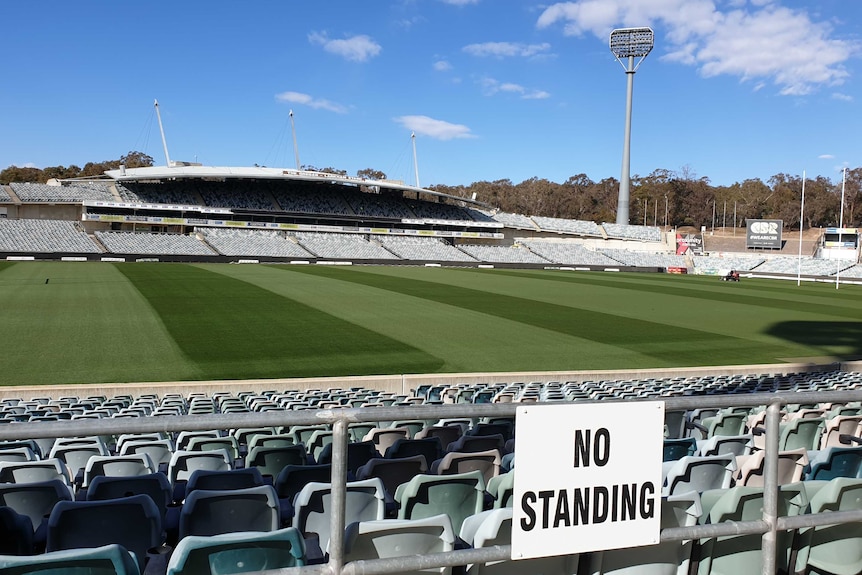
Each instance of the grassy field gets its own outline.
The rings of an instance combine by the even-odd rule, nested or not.
[[[29,262],[0,263],[0,385],[222,379],[441,372],[610,369],[762,363],[830,358],[862,358],[862,288],[856,287],[759,280],[730,284],[713,277],[614,273],[390,267],[267,266]]]

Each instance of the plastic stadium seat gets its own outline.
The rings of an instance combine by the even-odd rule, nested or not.
[[[374,443],[370,441],[359,441],[346,444],[347,460],[347,468],[350,473],[356,473],[358,469],[372,459],[381,457]],[[331,443],[324,446],[319,455],[317,462],[319,464],[327,464],[331,463],[332,453],[332,445]]]
[[[34,533],[31,522],[29,517],[18,514],[12,507],[0,506],[0,555],[29,555],[33,553],[34,547]]]
[[[187,481],[192,472],[199,469],[222,471],[231,469],[230,459],[228,453],[222,449],[216,450],[204,451],[176,451],[172,455],[168,471],[168,476],[173,486],[179,481]]]
[[[308,455],[316,462],[325,446],[332,443],[334,434],[332,430],[328,429],[318,429],[313,431],[305,444]]]
[[[748,434],[734,436],[728,435],[714,435],[703,441],[699,446],[698,455],[703,456],[731,454],[738,456],[743,456],[751,453],[754,446],[753,435]]]
[[[690,456],[695,455],[697,448],[697,441],[693,438],[676,438],[672,439],[665,439],[663,443],[663,462],[675,461],[680,459],[685,456]]]
[[[809,451],[817,450],[819,446],[822,427],[825,421],[823,418],[799,418],[780,424],[779,447],[779,451],[788,451],[800,448],[804,448]]]
[[[139,454],[98,456],[94,456],[89,459],[84,470],[82,488],[86,489],[94,477],[101,476],[126,477],[155,473],[158,469],[146,453]]]
[[[778,481],[779,485],[794,483],[803,480],[805,469],[809,463],[807,452],[803,447],[795,450],[779,452],[778,463]],[[740,486],[757,487],[764,487],[764,477],[765,451],[757,451],[750,455],[737,460],[741,461],[736,476],[736,484]]]
[[[741,535],[726,537],[714,537],[701,540],[701,561],[699,573],[704,575],[732,573],[736,575],[757,575],[761,573],[762,553],[762,535]],[[719,523],[727,521],[748,521],[761,519],[763,511],[763,489],[752,487],[735,487],[730,489],[705,492],[702,498],[704,515],[701,519],[702,523]],[[778,516],[793,516],[802,513],[808,506],[808,497],[804,486],[801,482],[780,487],[778,495]],[[792,545],[793,533],[781,532],[778,536],[778,559],[780,571],[786,572]]]
[[[70,475],[68,469],[62,460],[54,458],[35,461],[25,462],[0,462],[0,483],[34,483],[59,479],[71,489]]]
[[[351,523],[345,527],[345,562],[449,552],[454,549],[455,534],[448,516],[441,514],[420,519],[404,520],[389,519]],[[452,572],[451,566],[442,568],[417,571],[401,571],[401,575],[426,575],[430,573],[439,573],[447,575]]]
[[[477,436],[463,435],[453,442],[446,449],[450,452],[454,451],[466,453],[467,452],[483,452],[495,449],[502,454],[505,448],[505,441],[502,435],[496,433],[495,435]]]
[[[166,439],[128,439],[118,446],[120,455],[127,455],[143,453],[147,454],[155,465],[159,467],[168,465],[175,450],[172,440]]]
[[[120,545],[111,544],[93,548],[79,548],[29,556],[0,556],[0,571],[5,575],[56,575],[60,574],[113,575],[140,575],[140,571],[134,556]]]
[[[30,447],[23,446],[21,447],[5,449],[0,449],[0,462],[17,462],[34,461],[38,459],[36,455]]]
[[[846,415],[844,416],[837,416],[826,420],[821,434],[820,449],[826,449],[827,447],[847,445],[840,441],[840,435],[847,435],[856,436],[859,425],[862,420],[862,415]]]
[[[209,575],[257,572],[264,570],[306,566],[304,543],[300,533],[294,527],[268,532],[241,532],[216,535],[207,537],[189,536],[180,541],[171,555],[166,575]]]
[[[198,489],[209,490],[229,490],[242,489],[264,485],[265,481],[259,469],[253,467],[239,469],[223,470],[206,470],[200,469],[192,472],[186,485],[186,494]]]
[[[128,497],[102,501],[62,501],[57,503],[51,513],[48,520],[47,543],[46,550],[51,551],[101,546],[115,543],[121,545],[134,554],[142,571],[145,565],[148,550],[159,547],[164,541],[160,514],[153,500],[143,494]]]
[[[224,449],[233,461],[239,459],[239,445],[237,439],[232,436],[224,436],[222,437],[191,437],[185,445],[184,449],[188,451],[204,451]]]
[[[801,530],[799,551],[795,565],[796,572],[817,575],[827,574],[834,575],[854,575],[862,573],[862,523],[848,523],[837,525],[829,525]],[[862,509],[862,479],[836,478],[824,484],[810,499],[810,514],[831,511],[858,510]]]
[[[509,471],[492,478],[488,481],[486,489],[489,495],[494,498],[493,505],[494,508],[511,507],[513,502],[512,502],[514,487],[514,471]]]
[[[392,445],[399,439],[410,439],[410,429],[406,427],[400,428],[389,427],[391,428],[376,427],[372,429],[364,436],[363,441],[372,441],[375,445],[378,452],[384,454],[388,448]]]
[[[280,528],[280,518],[278,500],[274,487],[267,485],[234,490],[193,490],[187,497],[180,512],[179,525],[179,539],[193,535],[205,536],[244,531],[273,531]]]
[[[163,473],[156,472],[151,474],[128,477],[118,477],[100,476],[94,477],[86,492],[86,501],[97,501],[122,498],[132,495],[145,495],[150,497],[156,505],[164,523],[171,499],[172,491],[169,481]]]
[[[451,443],[457,440],[462,434],[461,427],[456,425],[438,425],[427,427],[415,435],[413,439],[423,439],[431,437],[435,437],[439,439],[441,443],[441,448],[445,451]]]
[[[372,459],[356,471],[356,478],[360,480],[374,478],[380,478],[389,497],[391,499],[399,485],[408,481],[425,470],[425,458],[419,454],[414,456],[396,459],[378,458]]]
[[[511,545],[511,539],[513,508],[500,508],[488,511],[484,511],[466,518],[459,533],[460,538],[476,549],[498,545]],[[527,573],[549,575],[578,575],[579,555],[571,555],[531,559],[502,561],[484,564],[470,564],[466,571],[468,575],[522,575]]]
[[[318,543],[322,551],[327,550],[330,537],[331,483],[308,483],[297,495],[294,502],[295,510],[292,526],[300,530],[307,537],[317,534]],[[383,519],[385,515],[384,489],[382,481],[378,478],[347,482],[345,513],[345,523]]]
[[[288,465],[302,465],[307,463],[307,455],[304,446],[300,445],[278,446],[254,446],[248,453],[245,459],[245,467],[249,468],[253,467],[259,470],[262,475],[269,477],[271,482],[277,477],[281,470]]]
[[[435,461],[443,456],[443,450],[441,442],[438,437],[429,437],[422,439],[399,439],[387,449],[383,456],[387,458],[400,458],[409,457],[415,455],[421,455],[425,458],[426,464],[425,469],[430,468],[434,461]]]
[[[588,555],[585,573],[592,575],[688,575],[693,545],[691,541],[662,542],[651,546],[593,552]],[[702,515],[702,510],[699,496],[693,492],[662,498],[661,528],[695,526]]]
[[[38,547],[44,544],[47,518],[54,506],[60,501],[72,501],[72,496],[69,487],[61,480],[56,479],[42,482],[13,484],[0,484],[0,505],[7,506],[15,510],[19,514],[30,519],[31,531],[36,534],[36,542]]]
[[[700,493],[707,490],[731,487],[733,473],[736,469],[735,456],[729,455],[705,456],[701,457],[697,456],[685,457],[673,463],[668,470],[663,495],[673,495],[693,491]]]
[[[430,470],[430,474],[445,475],[459,474],[477,470],[481,472],[486,483],[492,478],[500,474],[501,466],[501,459],[500,452],[494,448],[489,451],[464,453],[460,452],[449,452],[440,459],[434,462]]]
[[[467,516],[480,512],[483,508],[485,483],[481,471],[473,471],[462,474],[440,476],[432,475],[418,475],[407,483],[403,484],[396,490],[395,499],[399,506],[398,519],[417,519],[442,514],[448,514],[452,527],[460,529],[462,523]]]
[[[217,438],[221,436],[217,430],[199,430],[195,431],[182,431],[177,435],[175,443],[175,450],[188,450],[187,445],[190,440],[197,437]]]
[[[817,453],[810,461],[810,469],[807,476],[808,480],[830,480],[837,477],[856,478],[862,474],[862,446],[857,447],[829,447]]]

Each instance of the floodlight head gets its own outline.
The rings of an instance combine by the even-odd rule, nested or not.
[[[616,29],[611,32],[609,41],[610,49],[616,58],[638,57],[643,58],[650,53],[654,45],[654,34],[652,29],[648,27],[634,28]]]

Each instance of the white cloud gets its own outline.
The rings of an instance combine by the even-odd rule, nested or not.
[[[835,156],[831,154],[821,154],[823,155],[819,155],[818,158],[819,159],[831,160],[835,158]]]
[[[842,93],[837,92],[833,93],[831,97],[836,100],[850,102],[854,100],[855,99],[851,96],[843,93]]]
[[[657,49],[664,53],[663,59],[697,67],[703,76],[731,75],[746,81],[754,81],[755,89],[765,81],[777,86],[782,95],[804,95],[823,85],[841,85],[848,75],[843,63],[860,51],[857,42],[835,38],[829,23],[814,21],[806,11],[781,6],[777,0],[760,0],[721,2],[709,0],[577,0],[553,4],[546,8],[537,20],[537,27],[544,28],[561,22],[567,35],[590,33],[605,41],[613,27],[651,26],[662,29],[665,37],[657,36]]]
[[[323,47],[325,51],[342,57],[350,61],[364,62],[376,56],[382,51],[382,47],[370,37],[366,35],[358,35],[343,39],[330,39],[326,33],[313,32],[308,35],[309,42]]]
[[[448,61],[442,60],[438,60],[433,63],[433,67],[435,71],[443,72],[448,71],[452,69],[452,65]]]
[[[508,82],[501,82],[493,78],[487,77],[482,77],[477,81],[482,88],[485,95],[490,96],[500,93],[507,93],[517,95],[523,99],[546,99],[550,97],[550,93],[542,90],[529,89],[519,84]]]
[[[546,53],[551,47],[549,43],[535,44],[527,44],[507,42],[486,42],[482,43],[471,44],[463,47],[463,51],[469,54],[482,57],[487,56],[491,56],[500,58],[505,57],[532,57]]]
[[[446,140],[476,137],[467,126],[460,124],[455,124],[421,115],[409,115],[395,118],[394,121],[419,135],[427,136],[435,139]]]
[[[343,114],[348,112],[348,107],[332,102],[328,100],[315,98],[310,95],[298,92],[286,91],[275,95],[277,101],[304,105],[314,109],[320,109]]]

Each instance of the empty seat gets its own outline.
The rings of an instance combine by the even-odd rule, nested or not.
[[[862,572],[862,523],[856,523],[820,526],[800,531],[800,544],[795,566],[796,572],[817,575],[854,575]],[[809,513],[818,513],[830,511],[862,510],[862,479],[837,478],[828,482],[815,494],[810,497]]]
[[[200,469],[193,471],[188,480],[186,487],[186,494],[198,489],[209,490],[230,490],[261,486],[265,484],[264,478],[256,467],[226,470],[206,470]]]
[[[125,477],[151,474],[159,471],[146,452],[141,454],[98,456],[94,456],[89,459],[84,470],[82,488],[86,489],[94,477],[101,476]]]
[[[702,492],[711,489],[728,488],[732,481],[732,475],[736,468],[735,457],[731,454],[726,455],[706,456],[701,457],[695,456],[685,457],[673,463],[667,473],[664,495],[680,494],[690,491]]]
[[[167,575],[194,575],[246,573],[267,570],[302,566],[306,565],[304,543],[300,533],[294,528],[287,528],[268,532],[245,532],[229,533],[205,537],[199,536],[187,536],[179,542],[171,555],[167,569]]]
[[[500,474],[501,464],[500,451],[493,449],[489,451],[464,453],[460,452],[450,452],[432,464],[430,474],[447,475],[464,473],[477,470],[482,473],[486,484],[492,478]]]
[[[157,472],[151,474],[127,477],[98,476],[93,478],[86,492],[86,499],[93,501],[116,499],[133,495],[145,495],[150,497],[156,505],[164,523],[168,507],[171,501],[172,490],[168,480],[164,474]]]
[[[383,456],[387,458],[402,458],[417,455],[421,455],[425,458],[426,464],[425,469],[431,468],[432,463],[443,456],[443,448],[439,437],[429,437],[417,439],[406,439],[402,438],[395,441],[386,451]]]
[[[34,483],[59,479],[71,489],[70,475],[68,469],[62,460],[54,458],[34,461],[20,462],[0,462],[0,483]]]
[[[415,476],[425,471],[425,459],[421,454],[416,456],[395,459],[389,458],[374,458],[358,469],[355,476],[360,480],[377,477],[381,479],[388,495],[392,498],[398,486],[410,480]]]
[[[110,544],[93,548],[77,548],[30,556],[0,556],[0,571],[6,575],[37,575],[41,573],[45,575],[71,574],[102,575],[140,575],[140,570],[134,557],[122,545]]]
[[[29,517],[20,514],[10,507],[0,506],[0,555],[29,555],[33,553],[34,549],[34,533],[31,521]]]
[[[396,491],[395,500],[400,505],[398,513],[399,519],[413,519],[429,517],[443,513],[448,515],[453,528],[460,528],[462,523],[467,516],[480,512],[483,508],[485,483],[481,471],[473,471],[467,473],[441,476],[433,475],[417,475],[409,482],[401,485]]]
[[[300,445],[292,445],[288,446],[256,446],[251,449],[245,459],[245,468],[253,467],[258,469],[262,475],[269,477],[271,482],[277,477],[281,470],[288,465],[302,465],[307,463],[307,456],[304,446]]]
[[[346,562],[373,559],[423,555],[434,553],[451,552],[454,548],[455,534],[448,516],[445,513],[419,519],[405,520],[389,519],[351,523],[345,529],[345,551],[344,558]],[[430,573],[451,574],[451,567],[444,568],[414,571],[399,571],[403,575],[426,575]]]
[[[307,537],[316,534],[321,551],[327,549],[330,537],[331,493],[331,483],[313,483],[308,484],[296,495],[294,503],[295,511],[292,526],[296,527]],[[384,488],[382,482],[378,477],[359,481],[347,482],[345,510],[345,523],[383,519],[385,515]]]
[[[381,457],[375,444],[370,441],[349,442],[346,447],[347,459],[347,468],[349,472],[356,473],[358,469],[372,459]],[[324,446],[317,459],[317,463],[322,464],[326,464],[331,463],[332,453],[332,445],[331,443]]]
[[[158,509],[150,497],[143,495],[135,495],[130,497],[101,501],[61,501],[56,504],[48,519],[47,542],[46,551],[52,551],[101,546],[114,543],[121,545],[135,555],[139,566],[143,571],[148,550],[160,546],[164,541],[161,519]]]
[[[190,535],[206,536],[243,531],[274,531],[280,527],[280,518],[278,500],[274,487],[267,485],[233,490],[195,490],[188,494],[180,514],[179,523],[179,539]]]
[[[45,535],[44,530],[48,515],[59,501],[71,501],[72,497],[71,492],[67,484],[60,480],[56,479],[47,481],[28,483],[0,484],[0,505],[7,506],[13,509],[19,514],[29,518],[32,530],[36,535],[36,543],[44,544]]]

